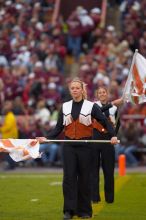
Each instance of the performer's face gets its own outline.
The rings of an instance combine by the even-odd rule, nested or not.
[[[97,97],[100,102],[101,100],[101,104],[103,102],[107,102],[108,100],[108,95],[107,91],[103,88],[99,88],[99,90],[97,92]]]
[[[83,89],[81,83],[77,82],[73,82],[70,84],[70,88],[68,89],[70,89],[70,93],[72,97],[75,101],[81,101],[83,97]]]

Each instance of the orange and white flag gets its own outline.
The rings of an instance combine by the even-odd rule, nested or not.
[[[39,141],[35,139],[0,139],[0,152],[5,152],[9,153],[10,156],[13,160],[17,162],[25,160],[32,158],[36,159],[36,158],[40,157],[39,147],[40,147]]]
[[[123,97],[125,101],[131,102],[136,104],[140,104],[146,102],[146,60],[139,52],[138,54],[138,50],[137,49],[134,55],[129,73],[128,78],[126,82],[125,87],[123,93]]]

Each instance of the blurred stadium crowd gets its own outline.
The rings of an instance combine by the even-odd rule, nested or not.
[[[67,20],[64,20],[63,15],[59,14],[57,22],[52,23],[52,17],[55,6],[55,0],[9,0],[0,2],[0,104],[1,122],[3,117],[3,106],[7,100],[11,100],[13,104],[13,111],[17,119],[19,131],[19,138],[34,138],[37,136],[46,136],[48,131],[55,125],[57,118],[59,108],[61,103],[69,99],[67,84],[72,76],[65,66],[70,66],[74,63],[78,63],[78,72],[75,74],[84,80],[88,86],[88,96],[90,100],[94,101],[94,91],[99,86],[104,85],[109,87],[110,101],[121,97],[122,93],[128,74],[135,49],[138,49],[141,54],[146,58],[146,10],[142,10],[146,7],[146,0],[137,1],[129,0],[117,1],[119,13],[119,24],[118,29],[112,24],[108,24],[103,27],[101,23],[101,8],[94,7],[90,10],[81,6],[77,6],[75,10],[71,13]],[[146,144],[146,104],[134,105],[129,103],[123,105],[120,110],[121,120],[121,128],[119,132],[121,143],[126,147],[133,145],[137,148],[144,148]],[[57,144],[47,147],[46,153],[41,163],[52,165],[56,162],[61,162],[61,154]],[[145,162],[145,155],[141,154],[135,155],[137,160],[143,163]],[[50,150],[53,155],[50,160]],[[108,8],[113,7],[109,3]]]

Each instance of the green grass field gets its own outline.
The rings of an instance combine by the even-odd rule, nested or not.
[[[62,191],[62,174],[58,173],[50,174],[46,173],[32,174],[30,173],[26,174],[0,173],[0,220],[54,220],[58,220],[62,219],[62,206],[63,202]],[[115,176],[115,200],[114,204],[107,204],[104,202],[103,185],[103,177],[101,177],[101,192],[102,202],[93,206],[94,215],[93,219],[98,220],[146,220],[146,174],[129,174],[123,177]]]

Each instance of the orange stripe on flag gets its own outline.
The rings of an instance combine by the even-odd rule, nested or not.
[[[23,156],[25,156],[29,155],[29,151],[25,149],[23,149]]]
[[[30,142],[30,146],[32,147],[36,147],[34,146],[36,145],[38,141],[36,140],[34,140]]]
[[[15,147],[10,140],[6,139],[5,139],[1,140],[1,141],[5,147],[15,148]]]
[[[131,96],[134,103],[137,104],[139,103],[139,96],[135,96],[133,95]]]
[[[136,66],[136,64],[134,64],[133,69],[133,71],[134,83],[138,91],[139,96],[140,95],[143,94],[143,84],[141,80],[140,75]]]

